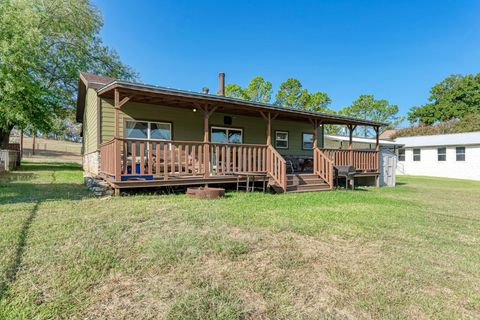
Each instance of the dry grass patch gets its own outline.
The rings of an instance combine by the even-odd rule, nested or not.
[[[58,318],[99,319],[143,318],[148,319],[352,319],[388,318],[477,318],[480,314],[480,266],[479,244],[480,214],[474,209],[480,205],[480,184],[429,178],[399,178],[403,185],[393,189],[367,189],[363,191],[276,195],[235,193],[219,201],[202,201],[174,195],[166,196],[141,195],[103,200],[90,197],[81,184],[81,171],[73,165],[28,165],[18,174],[28,174],[28,179],[11,179],[0,182],[0,219],[1,245],[5,253],[0,259],[1,280],[5,288],[0,299],[0,319],[45,319]],[[28,228],[23,227],[36,205],[36,211]],[[6,270],[15,270],[15,277],[8,276]]]

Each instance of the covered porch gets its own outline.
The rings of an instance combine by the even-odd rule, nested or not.
[[[379,176],[379,123],[265,105],[220,96],[168,90],[163,88],[115,82],[98,91],[99,97],[110,100],[113,107],[113,137],[99,145],[100,163],[100,173],[117,191],[122,188],[151,187],[231,183],[240,180],[245,173],[254,173],[265,176],[271,186],[279,192],[288,191],[292,180],[291,174],[299,170],[291,165],[290,155],[281,155],[272,138],[274,121],[292,121],[301,122],[311,128],[312,135],[311,148],[302,152],[303,162],[308,172],[324,185],[326,190],[334,188],[335,165],[351,165],[361,174]],[[199,115],[198,124],[202,129],[202,136],[192,140],[168,139],[148,139],[130,138],[121,133],[121,125],[125,126],[125,120],[122,121],[120,115],[125,106],[132,103],[174,107]],[[212,127],[211,118],[216,112],[253,117],[262,120],[261,130],[265,138],[264,143],[243,143],[243,138],[233,143],[212,141]],[[323,149],[323,129],[325,124],[345,125],[349,131],[350,142],[347,149]],[[375,129],[377,141],[375,150],[353,150],[352,135],[357,125],[370,125]],[[158,117],[162,120],[161,109]]]

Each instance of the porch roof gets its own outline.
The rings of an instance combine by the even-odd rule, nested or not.
[[[223,112],[259,116],[259,111],[270,112],[278,114],[277,119],[292,120],[301,120],[305,121],[314,120],[318,120],[322,123],[327,124],[348,125],[385,126],[385,123],[366,120],[350,117],[310,111],[301,110],[270,104],[247,101],[235,98],[176,89],[120,80],[113,80],[97,89],[98,96],[113,99],[114,90],[118,89],[122,95],[126,95],[130,97],[130,101],[135,102],[165,105],[191,109],[198,105],[202,106],[207,105],[218,107],[217,112]],[[83,118],[83,110],[77,110],[77,120]]]

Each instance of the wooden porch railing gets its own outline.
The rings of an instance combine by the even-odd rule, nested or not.
[[[100,172],[101,172],[107,175],[114,175],[115,173],[115,146],[116,140],[111,140],[109,141],[104,143],[99,146],[100,158]]]
[[[267,157],[268,161],[267,168],[267,172],[283,191],[285,192],[287,187],[286,168],[286,162],[284,159],[273,146],[269,145],[267,148]]]
[[[258,144],[242,144],[206,143],[195,141],[152,140],[142,139],[118,139],[120,146],[120,175],[130,177],[141,175],[149,175],[166,180],[178,176],[203,176],[207,171],[207,175],[219,176],[236,173],[247,172],[262,172],[267,173],[267,146]],[[115,139],[100,145],[100,171],[106,175],[115,176]],[[204,153],[208,149],[207,161],[206,162]],[[203,147],[208,144],[208,148]]]
[[[121,171],[123,176],[149,175],[162,176],[167,179],[171,176],[181,176],[185,175],[194,176],[203,175],[205,170],[203,154],[203,142],[160,140],[156,141],[143,139],[120,139],[121,143],[121,163],[122,169]]]
[[[355,150],[333,149],[320,149],[333,163],[333,165],[352,165],[358,170],[369,172],[379,172],[379,152],[374,150]]]
[[[267,163],[266,159],[267,147],[266,145],[249,144],[237,144],[215,143],[209,143],[210,153],[210,173],[213,175],[221,175],[244,172],[267,172]]]
[[[333,161],[323,152],[319,148],[314,148],[314,154],[313,173],[319,175],[329,186],[331,190],[334,187],[333,182],[333,178],[334,174],[333,170]]]

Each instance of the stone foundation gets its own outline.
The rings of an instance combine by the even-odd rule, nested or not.
[[[100,164],[99,160],[99,152],[95,152],[83,155],[83,166],[84,176],[97,176],[99,173],[99,168]]]

